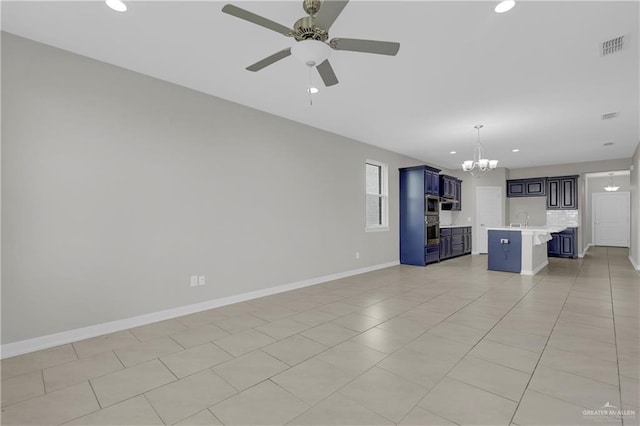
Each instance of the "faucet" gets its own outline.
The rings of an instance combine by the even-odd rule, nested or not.
[[[529,217],[528,211],[520,210],[516,212],[514,216],[514,220],[519,220],[521,217],[521,215],[524,215],[524,227],[528,227]],[[522,226],[522,223],[519,223],[520,226]]]

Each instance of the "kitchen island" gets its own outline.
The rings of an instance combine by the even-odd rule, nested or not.
[[[488,270],[515,272],[525,275],[534,275],[544,268],[548,263],[547,252],[547,242],[552,239],[551,233],[562,232],[566,228],[545,226],[535,227],[491,227],[487,228],[488,232]]]

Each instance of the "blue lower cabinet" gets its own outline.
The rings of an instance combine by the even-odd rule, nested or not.
[[[463,255],[471,253],[471,244],[472,240],[471,235],[471,227],[452,227],[448,228],[440,228],[440,260],[444,260],[449,258]]]
[[[548,251],[547,255],[550,257],[577,258],[577,228],[569,228],[559,233],[551,233],[552,239],[548,243]]]
[[[488,270],[515,272],[520,273],[522,268],[521,261],[521,252],[522,248],[521,237],[521,232],[517,231],[488,230]]]
[[[435,263],[440,261],[440,254],[439,247],[425,247],[425,264]]]

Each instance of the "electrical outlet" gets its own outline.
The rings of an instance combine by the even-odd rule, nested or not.
[[[199,278],[198,282],[200,286],[204,286],[205,284],[205,276],[199,276]]]
[[[198,276],[193,275],[190,279],[190,286],[193,287],[197,286],[198,284]]]
[[[357,251],[355,254],[355,258],[358,259],[359,259],[360,255],[361,254]]]

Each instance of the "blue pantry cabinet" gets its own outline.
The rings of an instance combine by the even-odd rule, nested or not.
[[[425,195],[439,195],[439,170],[428,166],[416,166],[399,169],[400,201],[400,263],[420,266],[439,261],[439,247],[426,247],[425,206]]]

